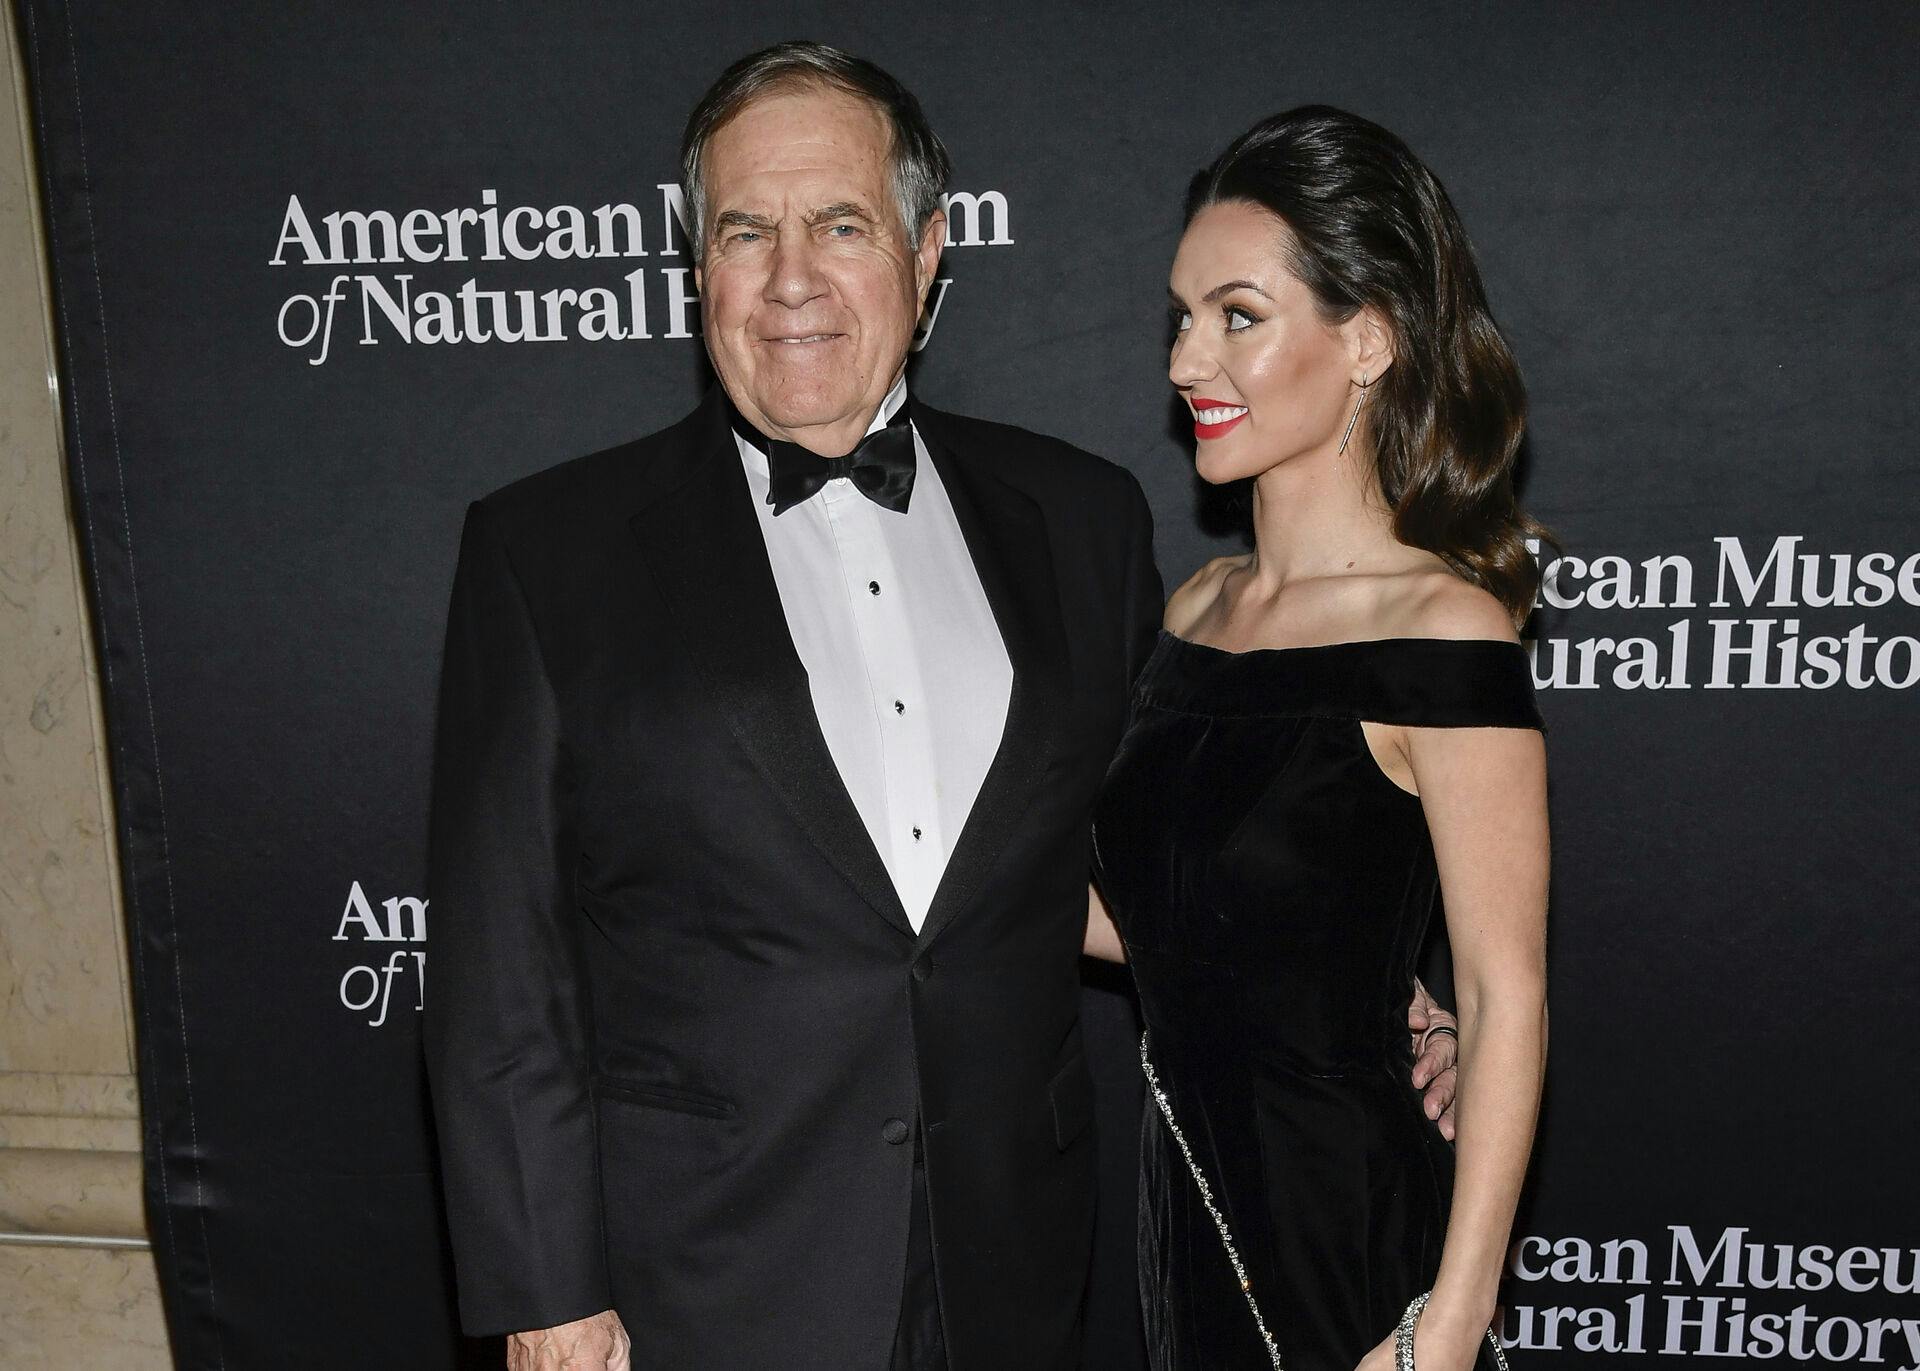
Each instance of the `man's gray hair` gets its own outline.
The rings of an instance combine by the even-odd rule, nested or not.
[[[707,212],[704,158],[711,136],[759,97],[812,87],[839,90],[870,102],[888,123],[891,134],[890,157],[894,195],[909,247],[917,244],[930,219],[938,211],[951,171],[950,156],[927,120],[916,97],[896,79],[871,62],[823,44],[795,40],[766,48],[736,61],[708,89],[689,116],[681,146],[682,181],[689,232],[696,264],[704,255]]]

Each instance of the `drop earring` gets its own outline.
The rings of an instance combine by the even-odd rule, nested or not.
[[[1372,380],[1364,376],[1357,382],[1362,392],[1356,403],[1338,450],[1336,456],[1343,455],[1347,447],[1361,407],[1365,402]]]

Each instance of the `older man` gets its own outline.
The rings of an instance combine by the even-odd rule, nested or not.
[[[1146,504],[1130,475],[1057,440],[940,411],[907,397],[903,363],[942,249],[947,158],[910,93],[872,65],[818,45],[787,44],[748,57],[723,74],[690,118],[683,154],[708,349],[721,384],[692,415],[661,433],[518,481],[470,509],[452,596],[436,758],[430,895],[441,919],[426,1033],[465,1326],[507,1333],[515,1368],[1065,1368],[1080,1362],[1078,1321],[1092,1229],[1091,1100],[1078,1017],[1088,816],[1162,611]]]

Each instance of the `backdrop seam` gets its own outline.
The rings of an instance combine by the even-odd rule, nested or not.
[[[145,645],[130,513],[111,371],[103,284],[98,265],[101,243],[92,211],[91,180],[86,148],[77,41],[69,5],[64,10],[72,63],[77,142],[82,172],[82,201],[93,246],[90,262],[95,282],[109,432],[120,496],[130,593],[153,762],[161,853],[160,859],[173,945],[173,973],[180,1026],[184,1086],[193,1163],[196,1211],[207,1275],[208,1304],[217,1365],[224,1371],[224,1349],[218,1317],[213,1255],[206,1225],[206,1198],[197,1128],[181,968],[179,920],[171,870],[170,849],[156,716],[153,704],[149,660]]]
[[[92,494],[85,458],[83,429],[79,421],[79,395],[77,386],[67,386],[64,397],[73,410],[73,421],[70,427],[75,462],[79,470],[78,502],[84,514],[88,563],[96,593],[102,585],[98,561],[98,540],[94,526]],[[109,616],[103,613],[95,616],[101,644],[100,661],[110,698],[114,679]],[[177,1236],[174,1226],[167,1169],[163,1164],[158,1170],[169,1248],[177,1270],[178,1258]],[[60,316],[64,348],[72,346],[73,337],[67,310],[67,292],[56,287],[53,293]],[[43,73],[34,4],[22,5],[27,20],[28,40],[35,54],[36,64]],[[49,204],[46,222],[56,273],[60,262],[58,218]],[[147,974],[144,939],[129,935],[131,950],[138,963],[139,979],[144,986]],[[49,146],[44,102],[35,101],[35,114],[43,148]],[[127,881],[127,895],[137,919],[140,901],[138,879]],[[164,1139],[164,1120],[157,1110],[152,1116],[155,1133]],[[130,842],[123,853],[129,868],[138,863]],[[142,993],[138,1012],[144,1018],[149,1010]],[[110,738],[110,753],[116,747]]]

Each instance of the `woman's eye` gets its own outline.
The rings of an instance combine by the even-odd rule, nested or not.
[[[1189,312],[1175,310],[1169,312],[1169,324],[1174,333],[1184,333],[1191,327],[1191,316]]]
[[[1256,317],[1241,309],[1236,307],[1226,310],[1227,332],[1241,332],[1259,322]]]

